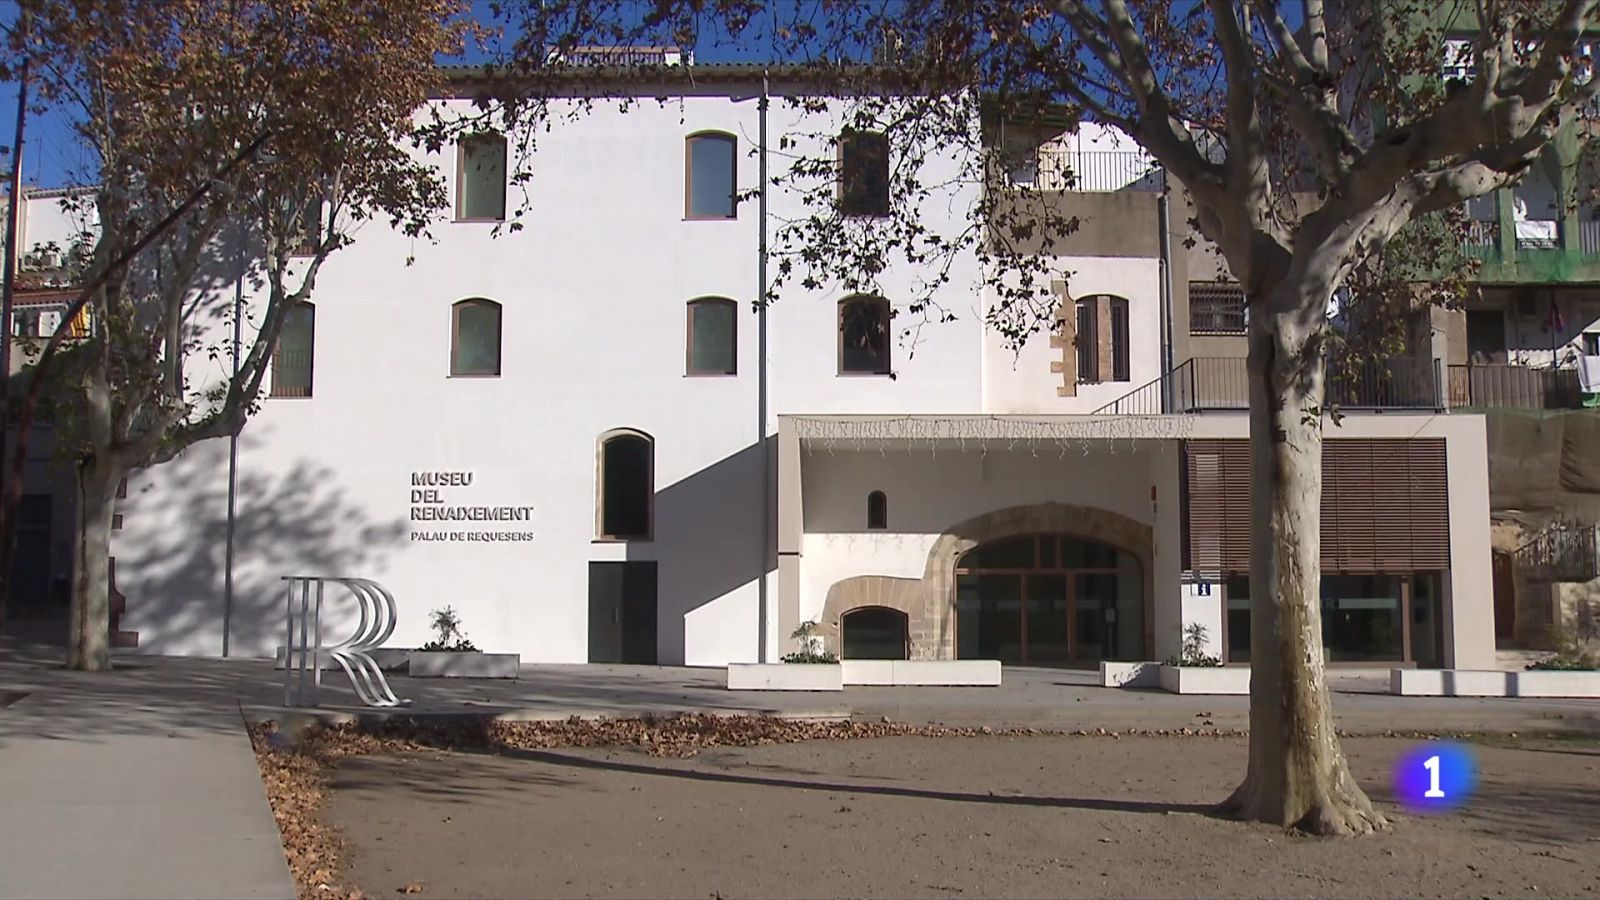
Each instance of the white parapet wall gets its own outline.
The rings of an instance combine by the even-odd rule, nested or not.
[[[727,688],[734,690],[836,691],[846,686],[928,686],[997,687],[1002,683],[1002,668],[999,660],[847,660],[836,664],[754,664],[734,663],[727,666]]]
[[[1110,662],[1102,661],[1099,666],[1101,687],[1151,688],[1159,687],[1161,663],[1152,661],[1130,662]]]
[[[441,651],[434,652],[413,651],[409,654],[407,674],[413,677],[483,678],[516,679],[520,673],[520,655],[513,653],[496,653]]]
[[[1510,696],[1521,697],[1600,698],[1600,671],[1530,670],[1510,673]]]
[[[1181,694],[1248,695],[1250,691],[1250,669],[1246,667],[1206,667],[1161,665],[1159,672],[1159,684],[1166,691]]]
[[[1492,697],[1511,697],[1511,683],[1516,673],[1494,670],[1413,669],[1392,669],[1390,676],[1390,693],[1407,696]]]
[[[765,664],[734,663],[727,665],[727,689],[732,690],[836,691],[843,690],[842,666],[838,664],[816,663],[787,663]]]

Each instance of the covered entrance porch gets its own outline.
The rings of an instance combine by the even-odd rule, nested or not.
[[[1179,431],[1188,423],[1174,418],[909,416],[780,419],[777,654],[788,652],[798,625],[843,659],[994,660],[1012,664],[1092,667],[1102,660],[1146,660],[1175,652],[1180,635],[1181,520]]]

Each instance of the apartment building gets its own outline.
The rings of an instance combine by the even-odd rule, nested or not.
[[[1214,650],[1236,664],[1248,661],[1248,493],[1241,298],[1203,246],[1188,248],[1182,210],[1162,211],[1161,175],[1130,145],[1094,128],[1011,122],[994,139],[1022,143],[1029,164],[1008,174],[1034,202],[1058,204],[1082,223],[1050,260],[1058,326],[1012,350],[982,322],[997,293],[975,254],[956,261],[938,300],[957,319],[913,330],[907,308],[922,273],[894,263],[874,296],[792,286],[758,310],[760,240],[758,154],[778,173],[791,157],[760,148],[762,77],[746,65],[692,65],[693,79],[634,86],[645,101],[624,113],[610,102],[542,137],[521,230],[494,232],[519,199],[506,184],[508,143],[488,133],[426,158],[447,177],[455,205],[430,244],[370,223],[322,269],[313,301],[294,313],[278,345],[269,395],[240,438],[231,485],[228,441],[209,442],[131,480],[118,509],[116,580],[140,650],[217,655],[270,655],[283,641],[283,575],[358,575],[383,582],[399,601],[398,646],[427,640],[429,611],[452,605],[478,647],[522,653],[524,661],[711,665],[779,658],[803,621],[846,657],[983,658],[1038,665],[1157,658],[1177,652],[1186,624],[1205,624]],[[1324,562],[1325,644],[1332,664],[1485,667],[1493,663],[1484,421],[1403,392],[1362,398],[1328,434]],[[881,216],[895,148],[881,135],[846,131],[838,103],[806,110],[773,101],[765,133],[836,145],[847,180],[837,195],[850,216]],[[924,215],[929,228],[959,228],[981,185],[959,183]],[[793,193],[770,190],[768,227],[803,213]],[[935,155],[924,181],[948,183],[955,158]],[[778,74],[767,88],[779,99],[806,90]],[[445,107],[466,105],[472,81],[463,73]]]

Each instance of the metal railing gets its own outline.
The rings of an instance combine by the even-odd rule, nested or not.
[[[1147,415],[1217,411],[1240,411],[1249,409],[1249,375],[1245,358],[1190,358],[1162,377],[1140,387],[1095,411],[1096,415]],[[1443,409],[1438,361],[1427,357],[1399,357],[1386,360],[1332,365],[1326,385],[1326,400],[1328,407],[1347,410],[1378,409]]]
[[[1600,544],[1597,540],[1597,529],[1596,525],[1577,522],[1560,522],[1548,526],[1514,552],[1519,569],[1526,577],[1534,581],[1581,583],[1600,577]]]
[[[1474,220],[1467,223],[1467,227],[1462,239],[1462,250],[1469,252],[1481,252],[1494,250],[1498,247],[1499,233],[1499,223],[1495,221]]]
[[[1161,182],[1157,163],[1147,155],[1132,151],[1082,151],[1056,147],[1040,147],[1030,155],[1028,163],[1013,172],[1010,178],[1014,184],[1029,186],[1041,190],[1097,192],[1109,192],[1123,190],[1160,190]]]
[[[1577,369],[1539,368],[1508,364],[1471,364],[1453,364],[1448,367],[1447,398],[1450,407],[1514,408],[1519,409],[1575,409],[1582,407],[1583,397]]]
[[[1582,253],[1587,256],[1600,256],[1600,221],[1580,221],[1578,227],[1579,246]]]

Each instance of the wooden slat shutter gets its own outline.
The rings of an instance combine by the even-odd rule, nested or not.
[[[1323,571],[1359,574],[1440,570],[1449,566],[1449,522],[1445,444],[1442,439],[1329,439],[1323,444],[1322,557]],[[1248,572],[1250,555],[1250,474],[1248,440],[1198,440],[1185,443],[1188,549],[1191,571],[1206,577]]]

